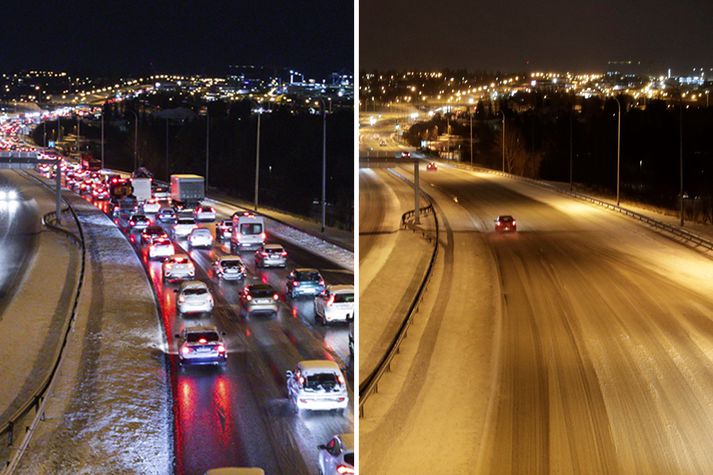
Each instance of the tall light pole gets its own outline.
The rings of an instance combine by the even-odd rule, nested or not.
[[[260,130],[262,109],[260,108],[257,112],[258,115],[257,120],[256,155],[255,176],[254,204],[254,210],[257,211],[259,202],[258,201],[259,179],[260,155]]]
[[[504,174],[505,170],[505,116],[504,111],[500,110],[500,114],[502,114],[502,171]]]
[[[78,113],[77,115],[77,128],[76,145],[77,151],[79,154],[80,150],[80,117]]]
[[[616,96],[614,98],[618,106],[618,122],[617,129],[618,127],[617,140],[617,173],[616,196],[616,203],[618,207],[620,204],[620,163],[621,141],[621,105],[619,100]]]
[[[165,154],[166,166],[166,180],[168,181],[170,180],[169,159],[169,120],[170,119],[166,118],[166,123],[165,146],[165,150],[166,156]]]
[[[101,166],[103,170],[105,167],[105,151],[104,130],[104,111],[102,107],[101,120]]]
[[[470,161],[471,169],[473,166],[473,147],[474,149],[473,140],[473,112],[472,112],[468,115],[470,115]]]
[[[322,179],[322,185],[321,208],[321,232],[324,233],[326,225],[326,111],[323,99],[320,99],[322,108]]]
[[[209,134],[210,128],[208,111],[206,109],[206,149],[205,172],[205,178],[206,188],[209,184]]]
[[[138,113],[133,110],[128,111],[133,114],[135,119],[134,123],[135,127],[134,140],[134,171],[138,168],[139,159],[138,161],[138,122],[139,120]]]
[[[680,154],[679,159],[680,197],[680,226],[684,226],[684,202],[683,179],[683,105],[682,100],[679,108],[680,112],[679,131],[679,150]]]
[[[574,109],[573,105],[570,111],[570,129],[569,152],[569,174],[570,188],[570,192],[573,191],[573,123]]]

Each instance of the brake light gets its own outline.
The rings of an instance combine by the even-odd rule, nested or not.
[[[249,294],[246,295],[246,300],[250,301],[252,300],[252,296]]]
[[[322,278],[319,282],[320,287],[321,286],[324,286],[325,284],[324,280]]]
[[[207,343],[207,340],[204,338],[200,338],[198,342],[201,344],[203,344]]]
[[[224,353],[225,352],[225,348],[223,344],[219,344],[217,347],[217,351],[220,353]]]
[[[305,380],[303,376],[300,376],[299,379],[299,384],[302,385],[304,384]],[[304,399],[303,402],[305,402]]]
[[[300,282],[298,281],[294,281],[293,284],[294,287],[296,287],[300,286]]]
[[[355,473],[354,469],[345,465],[339,464],[336,469],[338,474],[353,474]]]
[[[516,221],[514,219],[512,223],[513,226],[516,225]]]
[[[182,353],[185,355],[189,353],[191,352],[189,351],[191,351],[189,347],[185,347],[185,345],[182,349]]]
[[[180,297],[179,295],[178,302],[180,303],[184,303],[185,301],[185,296],[181,295]]]
[[[333,304],[335,299],[335,295],[333,294],[332,293],[329,297],[327,304],[328,307],[332,305]]]
[[[279,301],[279,296],[276,292],[273,296],[273,299],[277,301],[278,299]]]
[[[260,254],[264,257],[267,257],[268,255],[268,253],[267,252],[263,252]]]
[[[343,375],[339,374],[337,378],[340,384],[344,385],[345,383]]]
[[[266,238],[266,233],[264,232],[263,231],[260,235],[262,240],[264,241]]]
[[[287,256],[287,252],[286,251],[282,251],[281,254],[281,256],[285,257]]]

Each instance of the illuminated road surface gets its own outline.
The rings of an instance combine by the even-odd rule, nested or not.
[[[335,434],[353,431],[353,414],[309,413],[298,416],[294,414],[286,397],[285,372],[302,359],[333,359],[346,369],[348,379],[353,382],[353,370],[348,347],[348,326],[342,325],[324,327],[315,323],[312,299],[285,300],[285,281],[290,269],[297,266],[320,268],[328,284],[353,283],[353,275],[317,255],[269,237],[270,242],[280,242],[289,253],[287,269],[255,269],[252,252],[243,253],[249,275],[248,282],[268,282],[278,291],[282,303],[277,317],[258,316],[244,317],[239,314],[239,294],[244,284],[220,281],[213,275],[211,264],[216,257],[230,252],[228,244],[217,244],[210,250],[191,250],[190,255],[196,265],[197,279],[208,282],[217,304],[210,317],[176,317],[174,289],[180,284],[162,284],[160,261],[148,261],[146,251],[137,246],[155,287],[168,340],[174,400],[174,426],[177,474],[203,473],[206,469],[223,466],[261,466],[269,473],[317,473],[317,447]],[[223,332],[229,356],[225,367],[179,367],[174,336],[186,325],[192,326],[202,324],[215,325]],[[214,223],[201,224],[214,231]],[[137,242],[138,231],[129,235]],[[179,244],[187,249],[186,240],[179,240]]]
[[[713,261],[623,217],[529,185],[485,174],[479,175],[441,167],[437,173],[421,173],[425,186],[436,201],[444,227],[441,239],[443,250],[421,314],[429,318],[416,327],[391,379],[374,399],[361,430],[361,459],[364,473],[713,473],[713,454],[709,447],[713,432]],[[499,214],[512,214],[518,222],[518,234],[494,234],[492,220]]]

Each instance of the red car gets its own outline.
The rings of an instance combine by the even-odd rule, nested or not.
[[[437,171],[438,168],[436,163],[434,162],[429,162],[426,167],[427,171]]]
[[[515,220],[512,216],[508,215],[497,216],[495,227],[496,232],[517,232],[517,224]]]

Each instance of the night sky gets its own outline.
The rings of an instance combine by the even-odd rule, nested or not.
[[[607,71],[607,60],[637,59],[659,73],[670,67],[681,72],[694,67],[713,67],[713,3],[709,0],[590,1],[576,0],[513,1],[451,0],[440,1],[426,0],[360,0],[360,66],[362,70],[391,68],[398,69],[466,68],[472,70],[530,71],[538,70]]]
[[[353,70],[353,7],[350,2],[314,0],[308,2],[263,0],[253,1],[155,1],[122,1],[106,0],[50,2],[16,1],[2,1],[0,32],[0,70],[5,71],[34,68],[66,70],[91,74],[140,74],[157,72],[202,73],[225,72],[226,64],[256,64],[274,67],[291,67],[302,71],[309,77],[321,77],[333,71]]]

